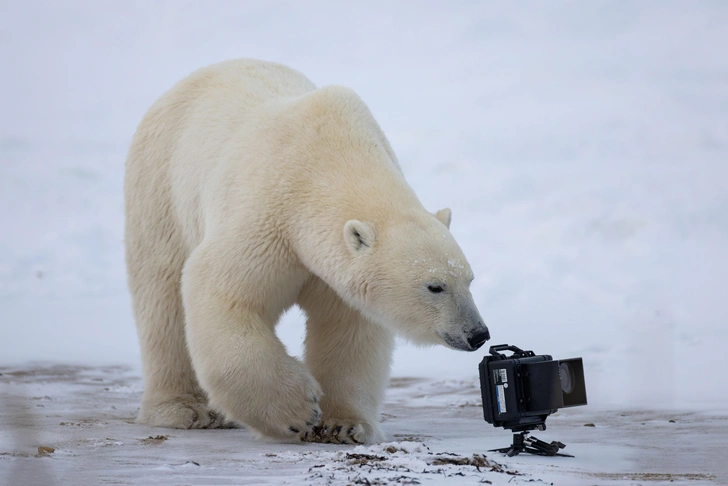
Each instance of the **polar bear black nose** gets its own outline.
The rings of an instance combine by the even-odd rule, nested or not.
[[[487,327],[484,331],[479,332],[472,336],[468,338],[468,343],[473,349],[477,349],[481,347],[486,341],[490,339],[490,335]]]

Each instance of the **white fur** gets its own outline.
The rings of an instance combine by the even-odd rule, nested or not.
[[[446,344],[459,349],[470,349],[466,339],[483,328],[468,289],[473,273],[449,231],[450,210],[428,214],[404,179],[392,149],[367,107],[350,89],[330,86],[318,89],[300,73],[278,64],[238,59],[201,69],[180,82],[151,106],[135,134],[126,165],[126,245],[129,280],[143,358],[145,386],[139,422],[170,427],[212,427],[225,425],[217,410],[229,420],[245,424],[269,436],[340,442],[365,442],[383,439],[378,418],[389,370],[395,331],[420,344]],[[287,355],[274,330],[280,315],[297,303],[307,314],[305,364]],[[444,291],[434,294],[427,285],[441,285]]]

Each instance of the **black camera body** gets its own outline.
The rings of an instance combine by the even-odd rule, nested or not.
[[[495,426],[510,429],[514,432],[520,432],[537,429],[545,431],[545,419],[559,408],[587,405],[587,401],[582,358],[574,358],[563,360],[553,360],[551,355],[537,355],[532,351],[525,351],[515,346],[505,345],[491,346],[489,355],[484,358],[479,367],[484,419]],[[512,351],[513,355],[507,356],[500,351]]]

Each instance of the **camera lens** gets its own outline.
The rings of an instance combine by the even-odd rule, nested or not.
[[[575,383],[576,381],[574,373],[571,366],[567,363],[561,363],[559,366],[559,373],[561,384],[561,389],[564,394],[569,394],[573,392]]]

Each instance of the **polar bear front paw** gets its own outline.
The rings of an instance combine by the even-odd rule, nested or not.
[[[314,427],[312,432],[301,436],[301,441],[312,442],[343,444],[362,444],[376,442],[383,438],[378,426],[374,426],[364,421],[353,420],[326,419],[321,425]]]
[[[286,357],[275,373],[279,382],[263,381],[256,383],[257,393],[248,392],[249,399],[242,408],[241,421],[251,426],[263,435],[296,441],[306,434],[310,434],[315,426],[321,422],[322,413],[319,403],[319,398],[322,394],[321,388],[317,382],[300,362],[294,358]]]
[[[316,429],[317,425],[320,421],[322,413],[318,408],[311,409],[311,414],[309,418],[305,421],[303,426],[300,425],[300,423],[293,425],[288,426],[289,435],[292,437],[301,437],[312,433]]]
[[[203,397],[191,396],[182,396],[151,400],[144,400],[137,421],[139,423],[161,427],[185,429],[226,428],[236,427],[232,422],[227,422],[223,414],[213,411],[207,404]]]
[[[318,393],[321,393],[316,389],[312,389],[306,400],[299,404],[298,410],[288,412],[288,419],[282,423],[284,429],[272,434],[289,438],[295,440],[313,432],[314,428],[321,422],[322,413],[318,404]]]

